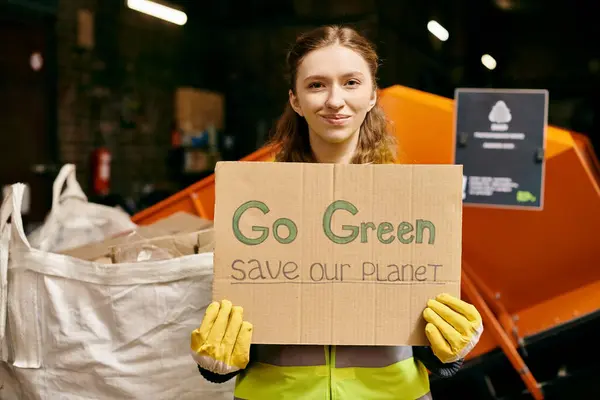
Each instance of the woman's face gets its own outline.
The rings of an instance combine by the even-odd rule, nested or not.
[[[333,45],[313,51],[306,55],[298,68],[296,79],[296,93],[290,92],[290,102],[295,111],[306,119],[309,127],[309,134],[327,143],[342,143],[357,136],[367,113],[376,104],[376,94],[368,65],[361,55],[350,49],[339,45]]]

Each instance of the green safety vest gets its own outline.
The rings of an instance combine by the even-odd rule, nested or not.
[[[365,346],[312,346],[252,345],[256,350],[248,367],[237,376],[234,394],[236,400],[404,400],[431,399],[428,372],[422,363],[414,358],[411,346],[395,347]]]

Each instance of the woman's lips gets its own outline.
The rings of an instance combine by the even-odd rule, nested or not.
[[[321,118],[325,120],[328,124],[335,125],[343,125],[349,121],[350,120],[350,116],[346,115],[321,115]]]

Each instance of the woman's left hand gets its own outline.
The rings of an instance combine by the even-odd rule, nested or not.
[[[454,362],[463,358],[476,346],[483,331],[482,317],[474,306],[448,294],[440,294],[434,299],[429,300],[423,314],[427,324],[425,328],[426,335],[429,340],[434,354],[444,363]]]

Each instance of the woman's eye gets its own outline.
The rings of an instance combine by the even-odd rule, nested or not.
[[[311,89],[317,89],[322,87],[322,84],[319,82],[314,82],[308,85],[310,86],[307,86]]]
[[[360,84],[360,82],[356,80],[351,80],[347,82],[347,85],[351,86],[355,86]]]

